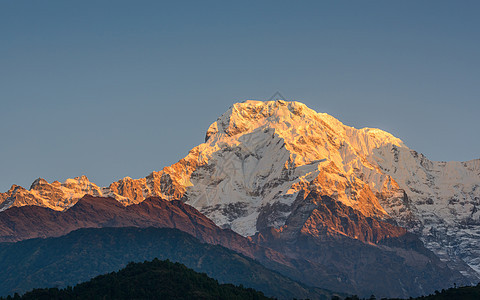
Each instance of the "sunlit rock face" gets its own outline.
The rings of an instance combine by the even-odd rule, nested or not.
[[[195,207],[220,226],[229,228],[245,236],[251,236],[268,228],[282,229],[295,207],[295,199],[313,192],[320,196],[327,196],[367,217],[397,224],[416,234],[442,259],[458,266],[468,263],[476,272],[466,267],[459,267],[467,276],[480,271],[480,213],[477,208],[480,204],[480,160],[465,162],[433,162],[405,146],[401,140],[382,130],[369,128],[357,129],[345,125],[330,115],[313,111],[300,102],[267,101],[249,101],[235,104],[208,128],[204,143],[194,148],[179,162],[140,179],[123,178],[107,187],[100,188],[83,176],[60,183],[37,180],[29,190],[14,185],[8,192],[0,194],[0,211],[12,206],[37,205],[62,210],[69,208],[85,194],[113,197],[125,205],[141,202],[148,196],[159,196],[168,200],[179,199]],[[353,233],[351,238],[360,238]]]

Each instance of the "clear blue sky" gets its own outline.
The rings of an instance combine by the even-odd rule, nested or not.
[[[479,118],[480,112],[480,6],[477,1],[171,1],[0,1],[0,191],[5,191],[14,183],[28,187],[35,178],[43,177],[51,182],[84,174],[101,186],[125,176],[138,178],[175,162],[186,155],[190,149],[203,141],[207,127],[234,103],[248,99],[266,100],[277,90],[287,98],[303,102],[316,111],[326,112],[355,127],[379,127],[399,137],[411,148],[423,153],[433,160],[467,160],[480,158]]]

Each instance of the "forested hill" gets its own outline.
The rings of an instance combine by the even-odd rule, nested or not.
[[[432,294],[427,296],[422,296],[414,298],[408,298],[414,300],[480,300],[480,283],[475,286],[466,286],[460,287],[450,288],[446,290],[436,291]],[[355,295],[353,296],[348,296],[343,300],[358,300],[362,299]],[[388,298],[380,298],[383,300],[403,300],[405,299],[394,298],[386,299]],[[369,298],[363,298],[363,300],[368,299],[377,299],[373,295]],[[332,299],[341,299],[341,298],[334,296],[333,295]]]
[[[424,296],[416,298],[416,300],[449,300],[453,299],[470,300],[476,300],[480,299],[480,283],[476,286],[469,286],[454,288],[446,289],[448,290],[437,291],[433,294],[428,296]]]

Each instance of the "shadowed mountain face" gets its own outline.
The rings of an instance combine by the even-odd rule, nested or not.
[[[330,299],[332,293],[319,289],[307,287],[266,268],[256,261],[220,246],[207,244],[180,230],[168,228],[129,228],[96,228],[80,229],[61,237],[42,239],[34,239],[13,243],[0,243],[0,295],[26,292],[34,288],[63,287],[76,284],[101,274],[118,270],[130,262],[140,262],[157,258],[179,262],[199,272],[203,272],[223,283],[231,283],[261,290],[268,295],[283,299],[301,298],[322,299]],[[98,287],[105,291],[108,285]]]
[[[333,290],[358,294],[367,297],[372,294],[381,297],[405,297],[423,295],[456,283],[469,283],[459,272],[453,271],[430,251],[424,247],[422,242],[414,235],[409,233],[403,228],[365,216],[356,210],[328,197],[313,192],[305,196],[299,195],[294,204],[294,209],[284,225],[277,229],[270,226],[250,239],[261,245],[268,247],[293,258],[307,259],[311,263],[302,269],[302,276],[293,278],[314,286],[321,279],[324,285]]]
[[[267,267],[289,276],[301,273],[297,266],[308,266],[308,261],[299,258],[293,259],[278,252],[254,243],[248,239],[228,229],[221,229],[210,220],[194,208],[180,201],[167,201],[157,197],[152,197],[140,203],[125,207],[112,198],[95,197],[87,195],[80,200],[70,209],[62,212],[36,206],[14,207],[0,213],[0,242],[11,242],[40,237],[59,237],[79,228],[124,227],[130,226],[139,227],[146,227],[175,228],[190,234],[205,243],[220,245],[249,257],[257,260]]]
[[[127,226],[144,227],[160,227],[177,228],[194,236],[203,242],[220,245],[256,259],[267,267],[312,286],[368,296],[373,294],[380,296],[404,296],[424,294],[457,282],[462,282],[461,275],[452,271],[425,248],[417,238],[407,234],[406,230],[397,226],[365,216],[352,208],[344,205],[328,197],[313,192],[305,196],[300,193],[295,201],[293,211],[284,225],[277,229],[273,227],[267,228],[250,239],[245,238],[227,229],[221,229],[194,208],[180,201],[166,201],[159,198],[150,198],[140,203],[125,207],[114,199],[86,196],[70,209],[62,212],[34,206],[28,206],[10,209],[0,213],[0,242],[17,241],[37,237],[54,237],[63,235],[75,229],[89,227],[123,227]]]
[[[218,244],[253,258],[261,260],[270,260],[286,265],[290,265],[289,259],[274,251],[257,245],[230,230],[221,229],[210,220],[194,208],[180,201],[167,201],[157,197],[149,198],[138,204],[125,207],[113,198],[95,197],[86,195],[71,208],[63,212],[56,211],[42,207],[34,206],[14,207],[0,213],[0,242],[11,242],[40,237],[59,237],[79,228],[122,227],[134,226],[139,227],[146,227],[175,228],[188,233],[205,243]]]

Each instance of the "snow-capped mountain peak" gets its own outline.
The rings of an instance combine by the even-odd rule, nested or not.
[[[198,209],[218,225],[229,228],[245,236],[251,236],[264,229],[272,227],[282,231],[293,210],[302,204],[303,219],[292,222],[313,235],[317,224],[303,225],[315,209],[316,202],[301,201],[310,193],[330,197],[368,217],[397,223],[422,237],[427,246],[443,259],[461,264],[463,260],[480,273],[480,257],[478,242],[480,235],[480,169],[480,160],[465,162],[433,162],[407,147],[401,140],[382,130],[370,128],[358,129],[345,125],[330,115],[316,112],[301,103],[279,100],[266,102],[249,100],[233,105],[207,129],[205,142],[192,149],[185,158],[174,164],[140,179],[123,178],[107,187],[100,188],[83,177],[50,184],[43,180],[36,180],[29,191],[15,185],[7,192],[0,195],[0,211],[12,206],[39,205],[61,210],[70,207],[84,194],[114,197],[125,205],[140,202],[149,196],[160,196],[166,199],[181,199]]]
[[[197,168],[190,178],[192,185],[187,192],[188,202],[199,208],[220,225],[229,226],[234,230],[244,235],[253,235],[258,229],[259,223],[269,226],[279,227],[283,224],[299,191],[306,188],[310,191],[314,190],[333,197],[367,215],[388,216],[374,194],[383,192],[385,184],[392,181],[388,176],[383,176],[377,166],[371,164],[367,158],[373,150],[378,148],[405,147],[402,141],[381,130],[367,128],[359,130],[345,125],[327,114],[318,113],[299,102],[286,102],[281,100],[264,102],[252,100],[235,104],[207,129],[206,143],[199,146],[187,156],[187,160],[208,165],[210,168]],[[355,176],[355,172],[377,173],[376,180],[368,183]],[[271,212],[268,217],[270,222],[258,221],[266,208]]]

